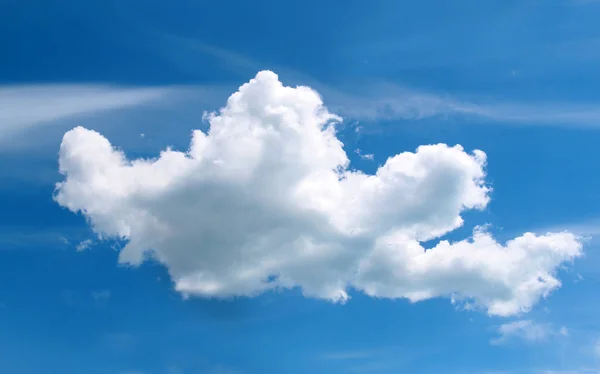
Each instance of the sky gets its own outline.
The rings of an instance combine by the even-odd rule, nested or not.
[[[600,1],[590,0],[332,1],[146,1],[0,0],[0,372],[19,374],[300,374],[307,373],[600,374],[600,231],[600,175],[596,172],[600,139]]]

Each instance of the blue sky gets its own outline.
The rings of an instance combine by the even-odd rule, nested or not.
[[[461,374],[508,373],[597,373],[600,369],[599,249],[594,237],[600,233],[600,179],[596,171],[600,138],[600,2],[592,0],[504,1],[310,1],[210,2],[179,0],[168,3],[135,0],[91,2],[58,1],[0,2],[0,301],[0,372],[20,374],[121,374],[438,373]],[[504,264],[495,257],[504,249],[484,248],[455,260],[466,265],[475,257],[479,268],[427,268],[422,278],[411,278],[415,269],[387,257],[367,275],[342,276],[346,260],[379,259],[370,253],[308,261],[285,248],[295,237],[281,239],[283,244],[254,255],[236,250],[255,234],[271,243],[261,222],[285,221],[287,231],[321,239],[324,246],[357,253],[384,234],[360,236],[313,232],[316,218],[249,204],[258,214],[247,219],[236,198],[220,199],[209,186],[230,192],[217,167],[198,185],[180,162],[149,175],[119,166],[100,157],[104,137],[131,159],[156,157],[167,147],[186,152],[193,128],[206,132],[229,119],[261,126],[271,120],[246,109],[264,110],[278,98],[272,76],[256,76],[260,70],[274,71],[284,86],[306,85],[318,92],[329,111],[344,118],[335,128],[349,160],[348,175],[373,174],[392,156],[432,144],[462,145],[465,151],[449,151],[436,158],[440,175],[450,168],[464,178],[425,179],[416,190],[402,190],[378,200],[367,193],[343,190],[347,195],[365,198],[366,207],[346,199],[329,210],[326,199],[313,207],[337,229],[355,222],[403,229],[413,222],[423,231],[445,214],[446,202],[463,199],[459,214],[465,222],[419,240],[430,252],[442,238],[455,243],[471,237],[475,227],[482,226],[501,245],[528,232],[574,233],[583,253],[566,255],[553,265],[526,256]],[[254,184],[236,184],[252,198],[241,202],[266,202],[271,181],[308,168],[340,155],[332,145],[307,163],[289,162],[254,177],[264,189],[253,189]],[[222,140],[210,140],[212,152],[239,168],[237,176],[251,169],[252,148],[245,149],[224,131]],[[545,297],[522,291],[522,277],[545,273],[562,282]],[[467,207],[481,186],[457,180],[472,179],[483,166],[490,200],[479,209]],[[143,219],[128,220],[135,208],[179,226],[170,237]],[[346,303],[329,301],[329,279],[342,279],[350,298]],[[177,180],[189,190],[154,193],[155,184],[170,182],[170,171],[184,173]],[[237,282],[238,272],[264,269],[269,268],[267,283]],[[321,148],[282,137],[281,149],[318,154]],[[292,89],[294,101],[276,104],[295,115],[311,96]],[[233,221],[256,224],[256,232],[213,234]],[[497,314],[493,304],[501,298],[524,310]],[[240,89],[241,109],[226,101],[243,84],[256,77],[247,92]],[[157,256],[134,265],[137,251],[154,250]],[[129,190],[129,184],[160,199],[149,202]],[[411,292],[431,291],[424,301],[408,302]],[[279,256],[289,261],[272,269],[263,263]],[[484,150],[488,162],[481,166],[470,152]],[[210,289],[198,274],[209,274],[217,286]],[[451,292],[465,297],[467,304],[450,302]],[[213,121],[204,114],[226,106],[230,111],[217,112]],[[507,269],[512,278],[493,278]],[[234,150],[247,158],[226,153],[232,143]],[[90,130],[69,133],[77,125]],[[395,212],[404,196],[413,196]],[[307,193],[306,208],[316,193]],[[275,201],[296,206],[296,200]],[[212,209],[184,209],[187,205]]]

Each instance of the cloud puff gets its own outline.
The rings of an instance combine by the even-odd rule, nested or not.
[[[196,130],[186,153],[167,149],[154,159],[130,160],[99,133],[79,127],[65,133],[60,149],[59,166],[65,180],[56,186],[55,201],[74,212],[82,212],[100,236],[127,239],[118,261],[136,266],[150,256],[167,266],[178,292],[206,297],[252,296],[270,289],[299,287],[306,296],[345,302],[349,289],[354,288],[374,297],[406,298],[414,302],[440,296],[469,300],[494,315],[511,315],[531,308],[537,301],[561,285],[554,273],[560,265],[582,254],[579,238],[567,232],[537,236],[529,232],[502,245],[481,228],[469,239],[453,243],[444,241],[426,250],[421,243],[441,236],[463,225],[462,211],[486,208],[490,191],[485,182],[486,154],[479,149],[467,154],[460,145],[431,144],[390,157],[373,176],[349,169],[349,160],[335,132],[335,123],[341,120],[325,108],[318,93],[308,87],[285,87],[271,71],[263,71],[230,96],[224,108],[207,116],[211,128],[206,133]]]
[[[556,330],[551,324],[540,324],[530,320],[519,320],[500,325],[498,331],[499,336],[491,341],[492,344],[502,344],[513,338],[517,338],[531,342],[538,342],[547,340],[551,337],[562,336],[568,336],[568,329],[563,326]]]

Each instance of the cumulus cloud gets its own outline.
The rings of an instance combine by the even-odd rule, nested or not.
[[[65,134],[60,148],[59,169],[66,179],[56,185],[55,201],[72,211],[83,213],[100,236],[127,239],[127,244],[120,253],[119,262],[136,266],[151,257],[167,266],[178,292],[205,297],[251,296],[275,288],[300,288],[306,296],[346,302],[349,288],[359,290],[373,297],[406,298],[413,302],[443,296],[469,301],[486,309],[489,314],[506,316],[525,311],[561,285],[555,274],[558,267],[582,254],[579,238],[567,232],[535,235],[529,232],[502,245],[483,229],[477,229],[471,238],[452,243],[445,241],[427,249],[420,243],[443,236],[464,224],[461,215],[465,210],[486,208],[491,190],[485,183],[486,154],[478,149],[468,154],[460,145],[423,145],[414,152],[403,152],[389,158],[373,175],[351,170],[347,156],[334,128],[341,119],[327,110],[317,92],[308,87],[286,87],[271,71],[263,71],[233,94],[221,110],[206,116],[211,128],[206,132],[194,130],[188,151],[165,150],[157,158],[130,160],[99,133],[78,126]]]
[[[519,320],[508,323],[502,324],[498,329],[499,336],[491,341],[492,344],[502,344],[507,342],[508,340],[516,338],[531,342],[538,342],[547,340],[551,337],[564,336],[568,336],[568,329],[563,326],[558,329],[554,328],[551,324],[540,324],[530,320]]]

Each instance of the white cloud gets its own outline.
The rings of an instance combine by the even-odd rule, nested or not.
[[[320,90],[327,102],[331,103],[330,108],[343,116],[359,120],[373,121],[390,120],[419,120],[431,118],[461,118],[487,122],[524,125],[546,125],[592,127],[598,127],[600,123],[600,111],[597,103],[579,104],[556,102],[523,103],[495,100],[465,100],[454,96],[421,91],[392,84],[369,83],[360,88],[360,94],[345,92],[322,85]]]
[[[573,222],[554,226],[550,227],[545,227],[537,231],[541,232],[546,231],[569,231],[574,233],[580,236],[590,238],[594,238],[600,234],[600,218],[596,217],[582,222]]]
[[[134,88],[93,85],[79,85],[66,84],[62,85],[36,85],[14,86],[0,86],[0,141],[15,132],[21,131],[35,125],[52,122],[67,117],[135,106],[154,101],[175,90],[167,87],[147,88]]]
[[[64,134],[58,162],[65,180],[57,185],[55,201],[74,212],[82,212],[100,236],[125,238],[129,242],[120,253],[119,262],[138,266],[149,254],[167,267],[179,292],[206,297],[250,296],[275,288],[300,287],[306,296],[345,302],[352,287],[374,297],[403,298],[416,301],[443,296],[471,300],[493,315],[510,315],[524,311],[561,285],[555,274],[558,266],[581,255],[581,244],[576,236],[566,232],[541,235],[525,234],[501,245],[482,229],[476,230],[472,238],[454,243],[443,241],[426,251],[421,242],[439,237],[461,226],[463,210],[486,208],[490,191],[485,182],[486,153],[476,150],[467,154],[461,146],[429,145],[419,147],[415,153],[405,152],[389,158],[373,176],[348,170],[348,159],[331,123],[339,119],[324,107],[318,94],[308,87],[284,87],[273,72],[263,71],[229,98],[225,107],[209,116],[209,133],[194,130],[189,151],[164,150],[156,160],[130,160],[99,133],[79,127]]]
[[[374,160],[374,154],[364,154],[360,149],[356,149],[355,152],[360,158],[366,160],[370,160],[370,161]]]
[[[93,243],[94,242],[90,239],[86,239],[82,241],[76,246],[76,250],[79,251],[84,251],[90,248],[90,247]]]
[[[537,342],[544,341],[552,337],[561,336],[568,336],[568,329],[563,326],[556,330],[551,324],[539,324],[529,320],[519,320],[508,323],[502,324],[498,329],[499,336],[491,341],[492,344],[502,344],[507,342],[508,340],[516,338],[531,342]]]
[[[319,90],[330,105],[331,109],[344,116],[352,119],[372,121],[391,120],[419,120],[429,118],[462,115],[469,116],[484,116],[484,108],[472,103],[462,102],[449,97],[419,91],[390,84],[377,84],[371,83],[362,86],[359,94],[342,91],[319,84]]]
[[[152,46],[189,72],[195,72],[197,65],[189,61],[198,61],[210,56],[234,73],[239,75],[263,69],[268,65],[296,83],[308,84],[319,91],[332,111],[347,118],[364,121],[401,120],[418,120],[430,118],[462,118],[475,120],[479,122],[498,123],[517,125],[543,125],[593,127],[600,127],[600,111],[598,102],[583,103],[561,102],[525,102],[495,99],[493,94],[485,93],[470,95],[470,99],[437,92],[429,92],[388,82],[364,81],[354,86],[333,87],[325,82],[319,81],[301,72],[282,66],[274,66],[254,59],[248,56],[194,39],[151,31],[148,36],[152,42]],[[586,43],[584,50],[597,50]],[[398,46],[398,40],[394,37],[393,44]],[[417,41],[416,45],[422,46],[424,41]],[[566,49],[570,51],[574,47],[569,44]],[[481,52],[479,49],[476,57],[480,59]]]

